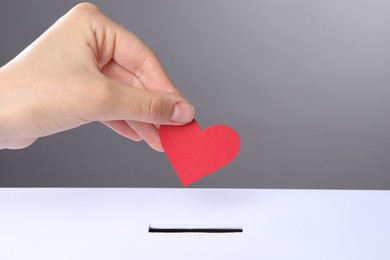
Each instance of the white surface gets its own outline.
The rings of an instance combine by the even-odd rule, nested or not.
[[[390,191],[342,191],[308,190],[262,190],[208,189],[102,189],[98,188],[86,189],[0,189],[0,260],[27,259],[113,259],[117,260],[168,259],[297,259],[354,259],[390,259]],[[149,224],[172,225],[231,226],[244,228],[244,233],[224,234],[196,234],[184,233],[178,234],[148,233]]]

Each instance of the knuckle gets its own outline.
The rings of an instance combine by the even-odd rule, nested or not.
[[[162,115],[163,107],[164,103],[161,97],[157,96],[154,96],[145,100],[147,101],[145,102],[143,107],[144,109],[145,115],[147,115],[147,120],[150,122],[160,122],[162,119]]]
[[[77,23],[78,26],[87,25],[85,24],[90,25],[91,21],[95,21],[99,20],[99,17],[101,17],[101,13],[98,7],[91,3],[86,2],[78,4],[72,8],[66,16],[67,18],[75,24]]]
[[[73,9],[73,11],[77,12],[86,13],[90,13],[99,11],[99,9],[95,4],[88,2],[84,2],[77,4]]]

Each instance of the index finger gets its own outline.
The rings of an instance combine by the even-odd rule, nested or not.
[[[110,31],[114,30],[114,33],[110,33],[104,34],[107,36],[112,35],[114,43],[112,57],[120,66],[132,73],[140,80],[146,89],[157,91],[164,91],[175,94],[181,95],[179,91],[174,86],[172,82],[169,78],[158,58],[154,52],[135,35],[116,23],[112,22],[105,29]]]

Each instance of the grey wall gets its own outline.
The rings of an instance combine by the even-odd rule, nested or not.
[[[353,189],[390,189],[390,2],[377,0],[271,0],[241,1],[123,0],[106,1],[95,1],[107,15],[138,35],[156,51],[176,85],[195,105],[197,113],[196,117],[203,127],[219,123],[231,125],[242,136],[242,149],[237,159],[224,169],[196,183],[192,187],[314,188]],[[182,187],[164,155],[153,151],[143,143],[134,143],[117,135],[97,122],[78,129],[41,139],[28,149],[15,151],[0,150],[0,186],[79,186]],[[77,2],[61,0],[3,1],[0,7],[0,64],[10,60]]]

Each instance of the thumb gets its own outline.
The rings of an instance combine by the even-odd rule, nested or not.
[[[193,120],[195,111],[193,106],[182,96],[160,91],[151,91],[127,86],[112,80],[108,80],[108,87],[105,89],[110,93],[106,94],[103,109],[96,115],[98,120],[132,120],[154,124],[173,124],[173,125],[190,123]]]

